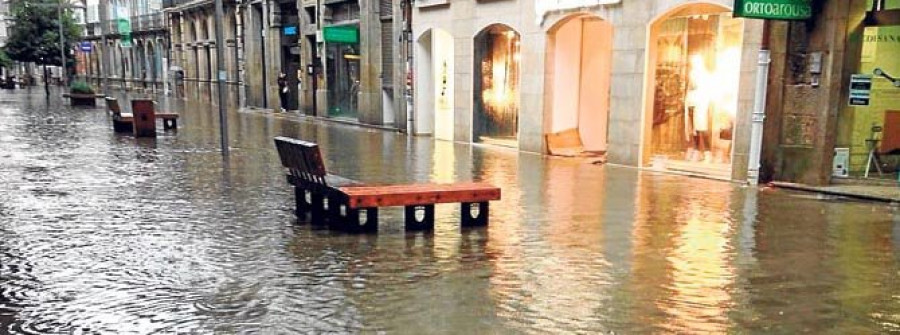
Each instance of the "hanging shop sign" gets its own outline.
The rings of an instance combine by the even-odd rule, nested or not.
[[[334,26],[330,27],[323,27],[323,37],[325,42],[340,43],[347,43],[354,44],[359,42],[359,31],[357,27],[353,26]]]
[[[812,15],[812,7],[811,0],[735,0],[734,11],[734,16],[738,17],[779,20],[802,20],[809,19]]]
[[[849,105],[854,106],[868,106],[870,102],[872,83],[873,76],[868,74],[852,74],[849,91]]]
[[[286,26],[284,27],[283,28],[283,34],[286,36],[290,36],[297,35],[297,26]]]
[[[603,5],[616,4],[621,2],[621,0],[535,0],[535,6],[537,22],[538,25],[542,24],[545,18],[549,13],[576,9],[597,7]]]
[[[130,20],[121,18],[116,21],[119,35],[120,33],[120,42],[122,47],[132,47],[132,42],[131,27]]]

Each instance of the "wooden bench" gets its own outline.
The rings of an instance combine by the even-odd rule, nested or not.
[[[118,102],[117,98],[107,97],[105,99],[108,111],[113,116],[113,129],[117,132],[134,132],[134,113],[123,113]],[[154,101],[152,104],[153,113],[149,113],[153,115],[152,119],[163,119],[163,130],[177,129],[177,120],[179,115],[174,113],[158,112],[155,111],[156,102]]]
[[[296,212],[299,217],[310,211],[313,224],[328,224],[331,228],[355,232],[364,231],[372,232],[378,229],[378,208],[400,206],[405,207],[405,226],[407,230],[432,230],[434,225],[434,205],[440,203],[460,203],[461,225],[465,227],[487,225],[489,217],[489,201],[501,199],[501,189],[489,184],[472,182],[447,184],[368,185],[361,182],[327,173],[318,145],[314,143],[285,137],[275,137],[275,143],[283,166],[289,170],[288,181],[295,189]]]

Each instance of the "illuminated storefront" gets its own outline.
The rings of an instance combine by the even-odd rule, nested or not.
[[[590,0],[503,1],[499,0],[463,4],[459,1],[416,2],[413,24],[415,48],[413,133],[457,141],[515,147],[524,152],[549,153],[549,139],[558,134],[577,133],[578,145],[589,154],[606,154],[606,162],[632,166],[656,166],[659,161],[666,170],[686,170],[723,179],[745,180],[749,145],[749,125],[755,91],[756,57],[761,46],[763,21],[731,18],[733,0],[644,0],[640,1]]]
[[[482,142],[513,147],[517,146],[519,107],[519,87],[520,39],[519,34],[507,26],[499,25],[494,25],[481,32],[475,39],[475,70],[474,83],[475,101],[473,130],[475,142]]]
[[[648,70],[652,85],[649,115],[650,133],[645,139],[650,158],[649,164],[686,170],[716,171],[723,174],[724,178],[730,177],[731,160],[738,105],[737,101],[740,72],[743,29],[743,19],[732,18],[729,9],[720,6],[697,4],[676,9],[654,23],[651,29],[650,46],[653,57]]]

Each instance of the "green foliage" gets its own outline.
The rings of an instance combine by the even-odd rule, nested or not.
[[[93,94],[95,93],[92,87],[87,83],[83,81],[75,81],[70,84],[70,93],[77,94]]]
[[[14,65],[12,60],[8,55],[5,50],[6,49],[0,49],[0,67],[9,68],[13,66]]]
[[[57,9],[60,4],[68,4],[68,1],[44,0],[12,0],[9,5],[12,18],[12,24],[9,28],[9,35],[5,50],[11,60],[23,62],[32,62],[42,65],[61,65],[59,35],[59,23]],[[81,38],[81,30],[68,10],[64,10],[62,19],[64,36],[67,45],[71,46]],[[75,61],[67,56],[67,65],[71,66]]]

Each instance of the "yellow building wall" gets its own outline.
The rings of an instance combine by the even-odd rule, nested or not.
[[[851,171],[858,172],[865,170],[869,150],[866,144],[866,139],[872,138],[872,125],[884,126],[885,110],[900,110],[900,88],[893,86],[890,81],[882,77],[874,77],[872,87],[870,105],[850,107],[854,114],[851,141]],[[875,68],[880,68],[892,76],[900,79],[900,26],[890,26],[886,27],[870,27],[866,28],[860,66],[858,73],[867,74],[872,74]]]

